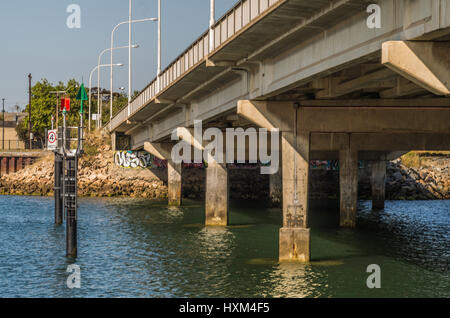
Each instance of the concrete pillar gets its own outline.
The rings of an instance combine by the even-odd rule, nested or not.
[[[354,228],[356,225],[357,199],[358,181],[358,151],[350,146],[348,148],[340,151],[340,226]]]
[[[226,164],[220,164],[213,162],[214,163],[209,163],[206,169],[206,181],[205,210],[206,218],[205,222],[207,226],[228,226],[229,192],[229,179]]]
[[[384,209],[385,195],[386,168],[386,161],[382,160],[372,162],[372,176],[371,180],[372,194],[372,209]]]
[[[117,149],[117,134],[116,132],[112,132],[111,135],[111,148],[114,153]]]
[[[169,160],[167,165],[168,169],[168,202],[169,206],[180,206],[182,202],[182,164],[176,164]]]
[[[277,173],[270,175],[270,202],[272,207],[281,206],[282,198],[282,171],[281,166]]]
[[[286,133],[282,132],[282,174],[283,204],[283,226],[280,230],[279,239],[279,261],[289,261],[310,262],[310,230],[308,227],[308,202],[309,170],[310,133],[301,133],[296,138],[297,140],[296,147],[293,147],[295,138],[292,133]]]
[[[17,171],[16,168],[16,158],[14,157],[10,157],[9,160],[9,173],[15,173]]]
[[[18,157],[17,160],[16,166],[17,171],[19,171],[23,169],[23,157]]]
[[[7,157],[3,157],[1,160],[1,175],[5,175],[8,174],[8,159]]]
[[[156,143],[144,142],[144,150],[157,157],[163,160],[167,160],[168,174],[168,204],[171,206],[180,206],[182,199],[182,164],[177,164],[172,161],[171,156],[172,149],[173,145],[170,143]]]

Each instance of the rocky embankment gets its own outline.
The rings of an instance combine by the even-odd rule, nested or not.
[[[401,160],[398,159],[390,162],[387,168],[386,193],[387,199],[396,200],[405,200],[450,199],[450,158],[443,156],[433,156],[431,157],[426,157],[420,167],[416,168],[409,168],[402,164]]]
[[[132,169],[119,168],[115,165],[112,152],[107,140],[103,140],[98,136],[89,138],[86,144],[86,155],[79,160],[79,195],[85,197],[115,197],[120,196],[162,199],[167,197],[167,174],[166,170]],[[386,188],[386,198],[394,200],[407,200],[450,199],[450,156],[433,156],[424,160],[420,168],[409,168],[402,164],[400,159],[390,162],[387,169]],[[54,158],[52,152],[47,155],[33,165],[16,173],[2,176],[0,180],[0,194],[17,195],[33,195],[48,196],[53,195]],[[230,197],[245,199],[269,199],[269,176],[259,174],[259,169],[247,170],[230,170]],[[312,171],[311,176],[312,182],[311,198],[338,198],[338,171],[328,172]],[[205,169],[192,168],[183,170],[183,196],[194,199],[200,199],[204,198],[205,178]],[[370,182],[368,177],[362,175],[371,173],[361,171],[359,196],[363,199],[370,199]]]
[[[161,199],[167,198],[167,171],[163,169],[140,169],[122,168],[115,165],[114,160],[114,154],[111,150],[108,140],[103,140],[98,136],[90,136],[86,143],[86,153],[79,161],[78,182],[78,194],[83,197],[118,197],[122,196]],[[54,154],[50,152],[33,165],[16,173],[5,175],[0,178],[0,194],[9,195],[23,195],[52,196],[54,184]],[[268,198],[268,176],[261,176],[258,170],[234,170],[229,173],[232,180],[232,190],[229,195],[233,198],[248,199],[257,199],[263,197]],[[191,168],[183,170],[183,196],[193,199],[202,199],[204,195],[206,174],[204,169]]]

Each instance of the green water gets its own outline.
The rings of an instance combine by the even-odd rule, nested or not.
[[[65,257],[65,228],[53,226],[53,200],[48,198],[0,196],[0,297],[420,297],[450,297],[449,263],[450,257],[450,201],[387,201],[385,211],[372,212],[370,202],[359,202],[358,230],[338,229],[338,212],[333,209],[316,208],[311,212],[312,232],[312,264],[281,264],[277,263],[278,245],[278,233],[281,223],[280,210],[269,209],[254,203],[232,203],[230,215],[231,226],[224,228],[204,228],[204,208],[202,202],[185,201],[182,208],[167,207],[165,203],[131,199],[85,199],[80,201],[79,218],[79,257],[74,261]],[[381,289],[369,289],[366,285],[368,264],[378,264],[381,269]],[[66,285],[68,265],[74,263],[81,267],[81,289],[69,289]]]

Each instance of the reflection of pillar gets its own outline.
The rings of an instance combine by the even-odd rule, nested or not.
[[[206,220],[205,222],[207,226],[228,226],[228,210],[229,186],[228,173],[226,164],[220,164],[215,162],[211,162],[206,169],[206,183],[205,208]]]
[[[352,228],[356,226],[357,198],[358,182],[358,155],[357,150],[353,149],[349,145],[349,147],[340,151],[340,223],[341,227],[350,227]]]
[[[292,133],[282,133],[282,177],[283,199],[283,226],[280,230],[279,253],[279,261],[292,261],[309,262],[310,258],[310,230],[308,227],[308,201],[309,169],[310,134],[304,133],[297,136],[297,144],[295,149],[293,143]]]
[[[386,161],[379,160],[381,161],[376,161],[372,162],[372,177],[371,181],[372,191],[372,209],[384,209],[385,195],[385,190],[386,168]]]
[[[168,169],[168,202],[169,206],[180,206],[182,199],[182,164],[176,164],[169,160],[167,165]]]

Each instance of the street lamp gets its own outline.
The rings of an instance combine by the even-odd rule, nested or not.
[[[4,128],[5,130],[5,111],[4,107],[5,99],[4,97],[2,100],[3,105],[2,112],[3,117],[2,120],[3,118],[2,133],[2,150],[4,150],[5,133]]]
[[[209,40],[209,53],[211,53],[213,51],[214,47],[215,37],[213,28],[215,23],[215,0],[210,0],[210,21]]]
[[[131,45],[131,24],[134,23],[150,21],[160,21],[160,18],[150,18],[135,20],[131,20],[131,0],[129,0],[129,16],[127,21],[121,22],[115,26],[111,32],[111,47],[114,47],[114,34],[118,27],[127,23],[129,26],[128,34],[129,46]],[[131,47],[128,52],[128,105],[130,104],[131,100]],[[110,95],[111,93],[110,102],[110,112],[109,116],[110,116],[109,120],[111,125],[113,105],[113,69],[111,66],[110,70],[111,74],[110,75],[110,86],[111,90]],[[113,50],[111,50],[111,60],[110,64],[113,65]],[[159,44],[158,52],[161,51],[161,47]],[[158,0],[160,5],[160,0]],[[128,109],[129,112],[129,106]]]
[[[93,73],[103,67],[109,67],[118,66],[120,67],[124,65],[123,63],[120,63],[116,64],[108,64],[98,65],[92,69],[89,79],[89,132],[91,129],[91,95],[92,77]]]
[[[122,47],[108,48],[104,50],[99,54],[98,61],[98,66],[100,66],[102,55],[103,57],[103,54],[109,51],[113,51],[113,50],[129,48],[129,46],[120,46]],[[100,72],[97,72],[98,77],[97,80],[97,95],[98,95],[97,99],[99,102],[100,98],[100,89],[99,91],[100,85]],[[139,45],[135,44],[136,45],[132,45],[131,48],[139,48]],[[102,106],[100,109],[100,114],[102,114]],[[101,128],[101,125],[100,126]]]

